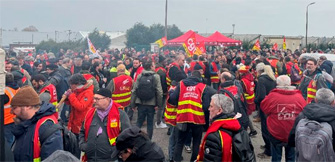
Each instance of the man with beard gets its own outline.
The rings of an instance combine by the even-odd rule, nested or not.
[[[324,76],[323,78],[322,71],[318,68],[317,67],[317,63],[316,59],[312,58],[310,58],[307,60],[306,67],[307,71],[304,71],[302,80],[300,84],[299,89],[302,93],[303,96],[306,100],[308,105],[310,103],[314,100],[316,93],[316,91],[321,88],[327,88],[326,82]]]
[[[74,64],[71,68],[72,75],[73,74],[75,74],[80,72],[81,71],[81,67],[83,62],[82,57],[79,56],[74,59]]]
[[[142,73],[143,69],[144,69],[141,64],[142,62],[137,58],[135,58],[133,62],[133,67],[131,72],[131,76],[134,80],[134,82],[136,82],[138,75]]]
[[[56,89],[54,85],[48,82],[45,81],[47,80],[42,74],[38,74],[32,77],[31,81],[35,90],[39,95],[40,100],[41,102],[50,103],[54,105],[55,107],[57,104],[57,96]],[[56,112],[58,112],[57,109]]]
[[[91,70],[92,70],[91,72],[94,77],[95,77],[99,84],[100,89],[101,88],[104,87],[107,81],[107,78],[105,78],[102,72],[103,67],[101,63],[99,62],[94,62]]]

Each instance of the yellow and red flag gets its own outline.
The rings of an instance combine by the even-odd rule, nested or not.
[[[202,53],[202,54],[205,53],[206,53],[206,51],[205,42],[204,41],[200,42],[200,44],[198,46],[198,47]]]
[[[284,35],[283,44],[283,49],[286,50],[287,49],[286,44],[286,39]]]
[[[256,50],[259,51],[260,49],[260,43],[258,38],[254,45],[252,49],[252,50]]]
[[[160,48],[164,47],[167,43],[167,37],[162,37],[162,38],[157,40],[157,41],[154,42],[159,45],[159,49]]]
[[[96,48],[94,46],[88,37],[87,35],[88,47],[91,53],[96,54],[97,54]]]
[[[186,40],[183,44],[183,46],[185,50],[185,51],[189,57],[191,57],[195,54],[199,55],[200,54],[202,53],[200,49],[197,47],[196,42],[195,33],[192,33],[194,34],[190,34],[192,35],[187,39]]]
[[[277,51],[278,49],[278,45],[279,44],[275,43],[272,48],[272,50],[273,50]]]

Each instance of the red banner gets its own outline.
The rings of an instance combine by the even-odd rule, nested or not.
[[[278,45],[279,44],[275,43],[272,48],[272,50],[273,50],[277,51],[278,49]]]

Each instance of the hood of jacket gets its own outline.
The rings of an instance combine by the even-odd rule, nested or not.
[[[81,88],[79,89],[77,89],[73,92],[78,93],[80,93],[88,89],[91,89],[93,92],[94,86],[93,85],[93,81],[92,80],[88,80],[86,84]]]
[[[229,130],[233,131],[237,131],[242,127],[237,119],[234,119],[235,113],[227,114],[223,114],[223,113],[216,116],[212,119],[212,123],[211,127],[218,127]],[[220,121],[225,121],[223,122],[218,122]]]
[[[40,108],[31,119],[20,122],[22,123],[17,124],[14,130],[12,131],[15,136],[18,136],[24,133],[29,126],[33,124],[37,123],[38,120],[45,116],[51,115],[55,113],[56,112],[55,107],[55,106],[49,103],[43,103],[40,107]]]
[[[151,70],[147,70],[143,69],[142,74],[155,74],[155,72]]]
[[[320,103],[313,103],[306,105],[302,112],[307,118],[311,120],[315,120],[321,122],[330,122],[335,120],[335,107],[333,106]]]
[[[301,91],[294,88],[296,87],[292,86],[284,86],[286,87],[277,86],[277,88],[273,89],[271,92],[277,93],[285,95],[293,95],[297,93],[300,93],[301,95]]]
[[[229,87],[235,85],[234,83],[235,82],[231,80],[229,81],[225,81],[225,82],[220,84],[221,89],[222,88]]]
[[[193,86],[199,84],[197,83],[201,83],[201,79],[193,76],[191,76],[185,79],[183,79],[183,84],[184,82],[185,86]]]
[[[16,89],[20,88],[19,87],[16,82],[9,82],[11,83],[6,82],[6,86],[7,86],[16,90]]]

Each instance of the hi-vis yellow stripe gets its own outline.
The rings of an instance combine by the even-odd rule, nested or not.
[[[33,162],[40,162],[41,161],[41,157],[37,157],[39,158],[35,158],[34,157]]]
[[[131,98],[132,97],[129,97],[125,99],[115,100],[114,101],[118,103],[125,102],[129,101]]]
[[[217,76],[212,76],[209,78],[214,79],[219,79],[219,77]]]
[[[307,95],[308,98],[313,98],[314,100],[315,96],[314,95],[308,94]]]
[[[204,115],[204,112],[196,111],[190,108],[185,108],[187,109],[177,110],[178,115],[179,114],[186,113],[190,113],[200,116]]]
[[[316,89],[311,88],[307,88],[307,91],[316,92]]]
[[[131,92],[126,92],[128,93],[116,94],[112,94],[112,97],[121,97],[126,96],[131,94]]]
[[[57,101],[56,101],[51,104],[55,106],[59,103]],[[58,108],[56,106],[56,112],[58,112]]]
[[[198,103],[194,101],[188,100],[184,100],[186,101],[182,101],[178,102],[178,104],[179,106],[189,104],[197,107],[202,108],[202,104]]]
[[[247,94],[245,94],[245,96],[247,100],[250,99],[254,98],[256,96],[254,94],[250,96]]]
[[[115,143],[117,137],[113,138],[109,140],[111,146],[112,145]]]
[[[169,115],[165,112],[164,114],[165,118],[169,119],[173,120],[171,119],[176,119],[176,115],[171,116],[173,115]]]
[[[176,112],[177,110],[177,108],[169,108],[167,106],[165,110],[168,112]]]

